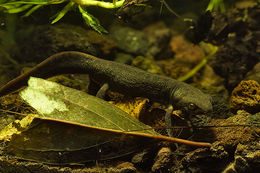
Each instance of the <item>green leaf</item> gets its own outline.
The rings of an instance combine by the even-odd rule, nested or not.
[[[7,13],[17,13],[22,12],[29,9],[30,8],[34,5],[38,6],[39,5],[44,5],[59,4],[65,2],[65,0],[28,0],[17,1],[13,0],[13,1],[4,2],[6,1],[0,2],[0,7],[3,7]],[[37,9],[31,9],[34,11]],[[30,13],[32,13],[31,11]]]
[[[21,1],[17,0],[14,0],[10,1],[5,1],[1,2],[1,0],[0,3],[1,3],[0,6],[5,5],[23,4],[39,4],[44,5],[55,4],[59,4],[64,2],[67,0],[19,0]]]
[[[99,20],[92,15],[90,14],[79,5],[78,6],[79,10],[82,15],[83,18],[86,24],[93,28],[94,30],[100,33],[108,33],[108,31],[104,28],[103,28],[99,22]]]
[[[67,0],[23,0],[19,1],[12,0],[14,1],[7,1],[9,2],[4,1],[0,1],[0,7],[3,7],[5,12],[10,13],[17,13],[29,10],[24,16],[28,16],[42,6],[45,5],[60,4],[65,2]],[[100,33],[108,33],[108,31],[101,26],[99,20],[92,15],[90,14],[79,5],[78,6],[79,10],[82,15],[82,17],[87,25],[88,25],[96,31]],[[58,14],[56,18],[52,21],[52,25],[53,24],[59,21],[77,2],[70,1]],[[102,3],[104,2],[102,1],[96,1]],[[112,2],[117,3],[117,0]],[[93,2],[91,1],[86,1],[89,2]],[[89,4],[92,5],[96,5],[94,4]],[[102,8],[107,8],[105,7],[104,7]]]
[[[44,5],[36,5],[33,7],[27,12],[26,13],[26,14],[22,16],[24,17],[28,17],[29,16],[35,11],[42,7]]]
[[[74,2],[70,2],[62,9],[63,10],[59,12],[57,16],[51,23],[52,24],[53,24],[59,21],[69,10],[73,7],[75,3]]]
[[[33,6],[33,5],[28,4],[26,5],[22,5],[18,7],[10,8],[6,11],[11,14],[14,13],[19,13],[24,11],[27,10]]]
[[[139,130],[138,133],[142,133],[156,135],[160,135],[152,130],[140,130],[141,129],[149,129],[150,127],[142,123],[122,110],[107,102],[94,96],[88,94],[81,91],[66,87],[58,84],[54,82],[47,81],[42,79],[31,77],[28,82],[28,87],[22,91],[21,90],[20,96],[34,108],[40,113],[40,118],[49,119],[54,119],[65,122],[69,122],[90,127],[124,132],[127,131],[134,131]]]

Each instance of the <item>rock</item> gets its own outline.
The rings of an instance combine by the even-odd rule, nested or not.
[[[247,125],[249,125],[253,127],[260,127],[260,112],[259,112],[255,114],[250,116],[247,121]]]
[[[86,41],[87,41],[92,45],[94,46],[97,51],[97,56],[101,57],[108,58],[113,55],[114,52],[116,47],[116,43],[111,39],[105,35],[100,34],[93,30],[87,30],[84,35],[86,37]]]
[[[243,79],[247,72],[251,70],[258,61],[259,61],[258,56],[256,53],[256,43],[253,36],[250,38],[245,38],[244,37],[245,41],[241,41],[242,38],[239,39],[231,38],[225,43],[224,44],[219,46],[219,48],[217,52],[214,56],[209,59],[209,63],[213,68],[216,73],[222,77],[225,78],[226,88],[229,90],[231,90]]]
[[[162,75],[166,76],[165,75],[162,70],[160,66],[158,64],[154,59],[152,56],[145,57],[141,56],[137,56],[137,57],[133,59],[132,64],[134,66],[149,72],[151,73],[160,74],[158,75]]]
[[[251,113],[256,113],[260,111],[260,85],[258,82],[251,80],[247,80],[249,81],[241,81],[239,85],[232,91],[232,94],[230,102],[230,107],[231,111],[235,112],[238,110],[244,110]]]
[[[242,80],[243,80],[247,72],[249,72],[259,61],[259,29],[257,29],[259,24],[259,8],[257,3],[253,3],[257,5],[246,8],[240,9],[232,8],[224,14],[216,13],[212,13],[213,17],[213,22],[209,36],[208,41],[218,46],[218,50],[214,57],[209,59],[209,63],[213,68],[217,74],[224,78],[226,87],[230,91]],[[245,19],[245,12],[247,16]],[[247,0],[242,2],[248,2]]]
[[[174,169],[175,172],[185,172],[183,173],[190,172],[197,172],[195,173],[202,172],[206,172],[217,173],[222,171],[224,166],[225,167],[228,163],[228,159],[229,155],[227,151],[225,150],[223,146],[216,142],[211,148],[199,148],[191,152],[186,154],[186,156],[180,161],[179,166]]]
[[[238,144],[234,155],[234,161],[222,172],[225,173],[233,172],[236,173],[251,173],[258,172],[260,168],[260,152],[259,147],[260,149],[260,143],[258,142],[257,142],[253,144],[255,145],[246,145]]]
[[[131,160],[132,163],[139,168],[140,168],[146,171],[150,171],[151,167],[153,163],[153,159],[155,154],[155,152],[148,149],[146,149],[134,155]]]
[[[140,55],[145,55],[149,47],[149,43],[147,35],[144,32],[133,29],[129,27],[115,26],[110,29],[110,36],[115,42],[117,47],[126,52],[135,54]]]
[[[168,42],[169,44],[170,39],[172,34],[170,29],[162,22],[157,22],[159,23],[152,24],[143,29],[143,32],[147,34],[149,42],[149,46],[150,44],[148,51],[146,52],[146,56],[155,56],[157,60],[158,59],[162,59],[169,58],[173,57],[173,52],[167,52],[167,55],[164,50],[167,50],[167,48],[170,48]],[[159,54],[160,53],[159,57],[155,55]]]
[[[124,53],[117,53],[116,55],[116,59],[115,57],[114,61],[126,64],[130,64],[132,62],[133,58],[134,57],[130,54]]]
[[[220,89],[216,89],[219,90],[223,90],[223,85],[224,79],[218,76],[214,71],[209,65],[205,65],[205,67],[202,73],[201,79],[202,77],[201,86],[204,88],[209,88],[213,87],[222,88]],[[215,91],[214,92],[215,94]]]
[[[131,53],[136,55],[149,56],[155,56],[163,51],[167,49],[169,40],[171,36],[171,32],[169,28],[167,28],[165,24],[161,22],[158,22],[158,23],[150,25],[145,28],[141,31],[142,30],[137,30],[129,27],[125,27],[117,25],[118,26],[113,26],[110,30],[110,36],[116,43],[118,48],[124,51],[124,52]],[[165,54],[162,55],[166,56]]]
[[[133,163],[129,162],[125,162],[121,163],[115,167],[118,169],[118,173],[135,173],[137,171],[136,168],[135,168]]]
[[[254,80],[258,82],[259,84],[260,82],[260,62],[256,64],[252,70],[247,73],[245,79],[243,80]]]
[[[162,67],[163,71],[166,75],[176,79],[187,74],[194,67],[199,63],[200,63],[202,59],[204,56],[204,54],[202,50],[199,46],[195,46],[184,39],[184,37],[180,35],[177,35],[172,37],[169,44],[172,52],[174,52],[174,56],[172,56],[172,59],[164,60],[160,60],[160,64]]]
[[[215,134],[210,136],[213,138],[212,140],[218,141],[221,145],[225,147],[225,149],[231,150],[235,150],[235,148],[238,144],[249,145],[254,141],[255,141],[259,140],[256,134],[256,132],[258,133],[259,128],[254,128],[256,127],[250,125],[249,120],[250,120],[252,115],[244,111],[238,111],[236,115],[233,116],[226,119],[217,119],[213,120],[208,124],[210,125],[218,127],[219,126],[229,126],[231,127],[226,127],[212,128],[212,133]],[[240,125],[246,125],[244,126],[238,126]],[[251,126],[246,126],[249,125]]]
[[[200,62],[204,56],[203,50],[197,45],[195,45],[185,40],[185,39],[182,35],[179,35],[172,37],[170,43],[171,48],[175,53],[175,59],[179,61],[185,62],[188,64],[196,64]]]
[[[155,159],[155,161],[152,167],[152,172],[160,173],[161,172],[169,172],[171,167],[173,166],[173,161],[174,159],[173,154],[170,148],[166,147],[164,147],[160,149]]]
[[[235,152],[235,160],[238,160],[238,158],[243,158],[241,159],[245,160],[245,166],[239,167],[240,166],[235,166],[236,170],[238,170],[238,172],[242,172],[242,169],[243,167],[247,169],[246,171],[244,168],[244,172],[258,172],[256,171],[260,169],[260,152],[259,147],[260,149],[260,145],[259,141],[255,141],[257,142],[251,143],[254,145],[245,145],[239,144]]]
[[[20,61],[25,62],[35,62],[37,63],[42,61],[48,57],[56,53],[63,51],[79,51],[96,55],[97,53],[94,47],[88,42],[88,38],[86,34],[86,30],[81,27],[72,25],[64,24],[59,25],[42,25],[36,26],[30,34],[24,39],[20,41],[20,54],[16,56]]]

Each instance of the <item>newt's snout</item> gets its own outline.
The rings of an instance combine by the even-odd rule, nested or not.
[[[197,102],[200,112],[197,113],[211,113],[213,111],[212,100],[211,96],[207,95],[203,93],[205,98],[201,101]]]
[[[175,105],[179,108],[184,110],[186,113],[191,114],[201,114],[208,113],[212,112],[213,109],[212,104],[212,99],[209,95],[204,93],[200,90],[185,83],[182,83],[181,87],[180,87],[173,93],[173,97],[171,98],[174,98],[173,103],[173,105]]]

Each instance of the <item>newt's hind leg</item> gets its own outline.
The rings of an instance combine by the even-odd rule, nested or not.
[[[96,96],[96,95],[100,88],[100,85],[95,82],[95,81],[90,78],[90,82],[88,88],[88,93],[92,95]]]
[[[96,97],[103,99],[104,99],[107,92],[109,88],[109,87],[108,83],[103,84],[102,86],[98,91],[96,95]]]
[[[92,95],[94,95],[99,98],[104,99],[105,99],[106,94],[108,89],[109,89],[109,85],[107,83],[103,84],[100,88],[100,86],[96,81],[91,78],[90,77],[90,82],[88,88],[88,93]]]
[[[171,118],[173,110],[173,106],[171,104],[167,109],[165,116],[165,121],[167,129],[166,129],[168,136],[173,137],[173,129],[171,128],[172,126],[172,116]]]

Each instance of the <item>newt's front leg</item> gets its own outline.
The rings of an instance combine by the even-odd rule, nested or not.
[[[165,122],[167,130],[166,129],[168,136],[173,137],[174,137],[172,125],[173,125],[172,118],[173,107],[171,104],[170,107],[169,105],[165,114]],[[188,118],[184,118],[184,119],[186,122],[190,132],[192,134],[194,130],[193,131],[193,126],[191,120]],[[188,115],[187,117],[189,117]]]
[[[96,95],[96,97],[103,99],[104,99],[107,92],[109,88],[109,87],[108,83],[105,83],[105,85],[104,83],[98,91]]]
[[[173,106],[171,105],[169,106],[168,106],[165,116],[165,121],[167,129],[166,131],[167,131],[168,136],[173,137],[173,129],[171,128],[172,126],[172,117],[171,117],[173,110]]]

